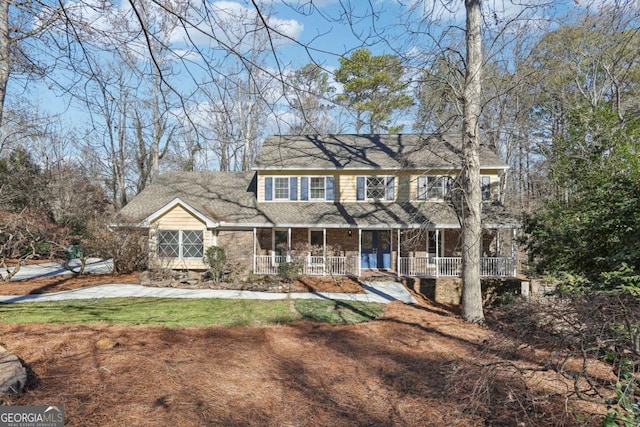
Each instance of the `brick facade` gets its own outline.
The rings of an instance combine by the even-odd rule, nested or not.
[[[228,261],[236,264],[246,269],[248,272],[253,270],[253,230],[220,230],[217,235],[217,246],[224,248]]]

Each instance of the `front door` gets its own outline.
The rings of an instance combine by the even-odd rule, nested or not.
[[[361,251],[361,267],[364,269],[389,269],[391,266],[390,236],[389,231],[367,230],[362,230]]]

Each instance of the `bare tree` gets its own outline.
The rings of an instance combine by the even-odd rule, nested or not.
[[[333,107],[331,100],[336,89],[330,84],[330,74],[317,64],[309,63],[293,73],[290,80],[291,90],[291,113],[294,117],[289,126],[290,134],[312,134],[335,133],[337,126],[330,116],[330,112]]]
[[[0,130],[3,123],[5,102],[9,80],[13,73],[18,72],[28,74],[34,72],[42,73],[42,68],[33,58],[33,52],[29,52],[22,44],[30,38],[36,37],[41,33],[47,30],[61,15],[63,9],[50,6],[42,2],[19,2],[12,0],[0,1]]]
[[[482,232],[481,216],[482,202],[480,183],[479,140],[479,119],[481,111],[482,87],[481,83],[483,62],[481,24],[482,26],[481,0],[465,0],[466,18],[466,59],[465,82],[463,96],[463,119],[462,138],[463,156],[461,208],[462,224],[462,271],[463,287],[462,294],[463,318],[469,322],[478,323],[484,323],[480,275],[480,267]]]

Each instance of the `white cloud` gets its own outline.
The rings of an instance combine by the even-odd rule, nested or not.
[[[405,1],[396,0],[405,10],[418,11],[422,17],[436,23],[444,24],[447,23],[462,23],[465,19],[465,9],[464,2],[457,0],[413,0]],[[490,23],[492,22],[497,23],[509,21],[519,16],[533,17],[543,6],[549,7],[549,0],[488,0],[483,3],[483,12],[486,22]]]
[[[100,0],[72,0],[65,3],[65,12],[74,24],[74,29],[84,38],[108,50],[114,46],[126,46],[134,57],[147,57],[147,42],[140,30],[140,19],[144,20],[150,31],[157,38],[173,45],[173,50],[187,46],[204,51],[211,49],[234,50],[243,52],[253,48],[267,47],[269,34],[275,47],[286,45],[299,38],[304,29],[303,25],[295,19],[282,19],[267,13],[270,8],[267,4],[261,8],[261,17],[254,7],[248,7],[236,1],[224,0],[219,1],[197,0],[186,2],[182,0],[165,0],[143,2],[130,0],[115,2]],[[41,16],[34,21],[34,26],[46,20],[48,16]],[[67,31],[62,21],[60,32]],[[195,58],[196,54],[190,53],[189,58]],[[268,35],[264,23],[265,21],[269,30]],[[176,13],[169,13],[165,10],[171,10]]]
[[[292,19],[281,19],[266,13],[267,7],[260,11],[263,15],[259,15],[255,8],[245,6],[237,2],[229,1],[221,1],[211,2],[203,0],[199,3],[191,3],[191,7],[186,13],[188,22],[186,32],[181,28],[174,31],[171,35],[171,41],[212,47],[217,48],[216,44],[223,45],[242,51],[255,46],[258,43],[267,44],[268,34],[264,24],[268,27],[271,38],[275,46],[281,46],[299,38],[304,28],[300,22]]]

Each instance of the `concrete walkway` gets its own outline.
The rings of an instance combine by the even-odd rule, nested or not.
[[[311,292],[276,293],[249,291],[199,289],[159,288],[128,284],[117,284],[101,285],[56,293],[0,296],[0,303],[44,302],[86,299],[134,297],[183,298],[212,298],[235,299],[280,300],[289,298],[296,299],[322,299],[384,303],[395,301],[401,301],[405,303],[417,304],[416,300],[401,283],[393,282],[366,282],[362,285],[367,293],[361,294]]]
[[[412,304],[417,304],[416,300],[401,283],[390,281],[380,282],[363,282],[365,294],[329,293],[318,292],[278,293],[249,291],[171,288],[159,288],[128,284],[117,284],[101,285],[62,292],[43,294],[0,296],[0,303],[37,302],[43,302],[82,299],[133,297],[188,298],[256,299],[261,300],[280,300],[289,298],[300,299],[323,299],[385,303],[396,301]],[[54,262],[23,266],[11,280],[23,280],[31,278],[46,277],[72,273],[71,269],[77,269],[80,265],[80,260],[71,260],[66,269],[62,264]],[[92,273],[110,273],[113,269],[113,261],[96,258],[88,258],[85,271]]]

